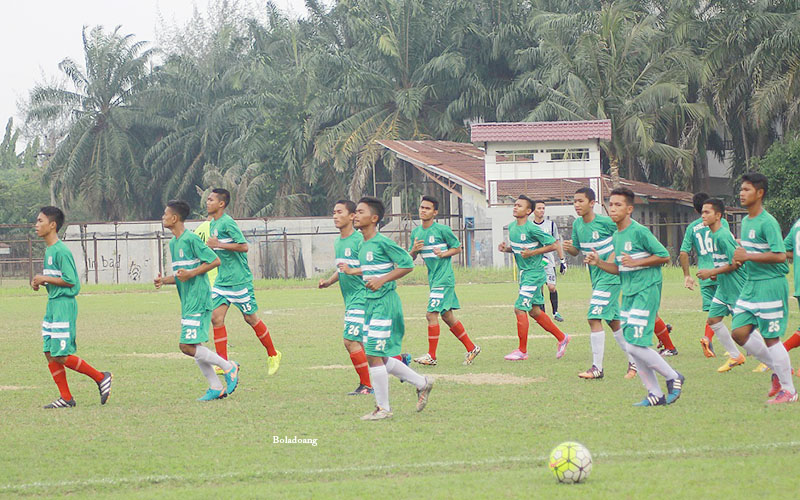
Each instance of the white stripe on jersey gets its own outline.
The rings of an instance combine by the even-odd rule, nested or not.
[[[60,270],[48,269],[43,269],[43,273],[45,276],[62,277],[62,273]]]

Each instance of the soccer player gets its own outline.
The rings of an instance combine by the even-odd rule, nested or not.
[[[559,262],[559,273],[564,274],[566,267],[566,261],[564,257],[564,252],[562,244],[562,239],[555,222],[550,219],[545,219],[545,215],[546,205],[544,201],[538,200],[534,201],[535,208],[533,213],[534,217],[533,223],[537,225],[541,230],[555,238],[556,242],[556,246],[555,251],[551,251],[544,255],[546,265],[545,270],[547,279],[546,283],[549,291],[549,296],[553,312],[553,318],[557,321],[561,322],[565,321],[558,311],[558,293],[556,288],[555,255],[558,254]]]
[[[207,271],[220,265],[220,258],[194,233],[185,229],[184,223],[190,212],[190,207],[185,201],[172,200],[167,203],[162,218],[162,225],[174,234],[169,243],[173,275],[162,277],[160,273],[154,281],[155,288],[159,289],[165,284],[175,284],[181,301],[181,335],[179,347],[182,353],[194,358],[202,373],[209,381],[209,389],[197,401],[209,401],[223,398],[233,393],[238,385],[239,377],[239,363],[224,359],[201,344],[209,340],[209,325],[211,318],[211,297]],[[214,370],[214,366],[221,368],[224,373],[226,384],[222,384]]]
[[[767,404],[779,404],[797,401],[798,397],[792,381],[790,358],[780,339],[786,328],[788,317],[788,283],[785,276],[788,272],[786,250],[778,221],[762,207],[768,191],[768,179],[761,173],[748,173],[743,175],[740,190],[740,204],[748,210],[748,216],[743,219],[740,240],[741,247],[737,248],[734,254],[734,262],[744,267],[746,280],[735,306],[732,323],[734,340],[772,370],[772,387],[768,394],[770,398]]]
[[[542,254],[555,250],[556,246],[554,237],[544,232],[528,220],[534,208],[533,200],[521,194],[514,204],[512,212],[516,222],[509,224],[509,244],[501,242],[498,247],[500,252],[513,253],[519,272],[519,293],[514,310],[516,317],[519,342],[519,347],[503,358],[509,361],[528,360],[527,341],[529,325],[528,314],[543,328],[554,336],[558,342],[556,358],[562,358],[571,337],[563,333],[544,312],[544,301],[542,288],[547,280]]]
[[[230,192],[221,188],[212,189],[206,201],[207,212],[211,218],[210,229],[211,233],[206,245],[214,250],[221,261],[219,273],[211,290],[213,306],[212,322],[216,352],[223,358],[227,360],[227,332],[224,321],[229,307],[232,303],[240,310],[246,323],[251,326],[259,340],[268,352],[268,374],[272,375],[278,370],[282,356],[281,352],[275,349],[267,327],[256,313],[258,309],[254,294],[253,279],[247,260],[248,244],[236,222],[225,211],[230,202]]]
[[[699,270],[710,270],[715,268],[715,263],[712,254],[710,230],[701,217],[690,223],[687,227],[680,249],[679,259],[683,271],[685,287],[692,291],[697,284],[690,274],[689,263],[689,254],[693,249],[697,257]],[[717,282],[710,279],[700,280],[700,289],[702,300],[702,311],[708,312],[717,288]],[[706,323],[705,334],[701,341],[703,352],[706,358],[715,357],[712,341],[714,333],[710,323]],[[705,203],[710,197],[707,193],[701,192],[693,195],[693,205],[697,213],[701,214]],[[728,229],[728,221],[723,217],[720,222],[724,228]]]
[[[584,379],[601,379],[604,375],[603,367],[605,340],[605,334],[602,323],[604,319],[611,328],[615,339],[628,358],[628,370],[624,378],[633,378],[636,374],[636,366],[631,355],[627,353],[627,347],[620,321],[619,309],[620,280],[618,275],[609,273],[596,266],[590,266],[589,270],[592,289],[592,294],[587,315],[590,329],[590,339],[593,361],[591,368],[577,375]],[[612,237],[616,229],[616,225],[610,217],[593,213],[597,197],[591,188],[584,187],[577,190],[574,196],[573,205],[578,216],[573,223],[571,240],[563,241],[563,249],[571,255],[576,256],[582,251],[586,254],[596,251],[601,259],[606,260],[613,251]]]
[[[787,259],[794,262],[794,295],[800,306],[800,219],[798,219],[789,232],[784,241],[786,248]],[[798,328],[791,337],[784,342],[784,346],[787,351],[800,346],[800,328]]]
[[[391,418],[393,414],[389,402],[389,374],[417,387],[417,398],[416,411],[425,409],[434,381],[419,374],[394,356],[400,355],[404,329],[404,319],[401,302],[396,290],[396,280],[413,271],[413,259],[404,249],[378,231],[378,225],[386,211],[383,204],[378,198],[364,197],[359,200],[354,221],[355,227],[361,231],[364,239],[358,254],[360,269],[354,269],[344,262],[338,265],[345,274],[361,274],[367,290],[366,295],[364,323],[367,336],[365,344],[370,377],[377,405],[374,411],[361,417],[362,420],[379,420]]]
[[[320,280],[318,285],[319,289],[327,288],[338,281],[345,305],[343,341],[360,381],[358,387],[347,395],[360,395],[373,394],[373,389],[370,382],[367,358],[363,347],[364,331],[365,298],[366,290],[362,277],[355,275],[348,275],[338,268],[338,264],[345,264],[356,270],[361,266],[358,259],[359,250],[363,242],[363,236],[353,227],[356,205],[350,200],[340,200],[335,203],[333,210],[333,219],[335,227],[340,231],[340,236],[334,241],[334,246],[337,269],[328,279]]]
[[[635,360],[640,378],[649,394],[635,406],[656,406],[670,404],[676,401],[681,394],[684,377],[672,368],[663,357],[650,347],[655,330],[655,322],[661,299],[662,277],[661,266],[669,262],[669,253],[649,230],[631,218],[634,207],[635,194],[629,188],[616,188],[611,193],[609,207],[610,216],[618,227],[612,238],[614,251],[608,260],[602,260],[594,249],[586,258],[586,263],[599,267],[607,272],[620,275],[622,298],[621,314],[625,339],[628,343],[627,349]],[[662,375],[666,379],[667,395],[661,389],[655,373]]]
[[[76,355],[76,323],[78,311],[76,297],[80,290],[80,282],[72,253],[58,237],[58,232],[63,225],[65,218],[64,214],[59,208],[52,206],[42,207],[37,217],[35,227],[36,234],[43,239],[47,246],[44,257],[43,274],[35,276],[31,282],[32,289],[37,292],[43,285],[49,294],[46,309],[42,324],[43,350],[53,379],[59,390],[60,398],[44,406],[45,409],[67,408],[76,406],[67,381],[65,367],[87,376],[96,382],[99,390],[101,406],[107,403],[111,390],[112,378],[111,372],[100,372]]]
[[[711,252],[713,260],[714,269],[699,269],[697,273],[698,278],[704,281],[709,280],[716,280],[715,294],[709,307],[707,324],[713,331],[728,352],[729,358],[717,371],[726,372],[737,366],[744,364],[746,360],[745,356],[739,352],[729,330],[723,322],[724,317],[732,313],[745,280],[744,271],[733,262],[733,255],[738,245],[730,231],[723,223],[725,206],[720,199],[709,198],[704,201],[701,211],[703,224],[710,229],[710,247],[704,243],[705,249]]]
[[[421,255],[427,267],[430,292],[426,316],[428,324],[428,353],[413,360],[424,365],[435,366],[437,362],[436,353],[440,334],[439,315],[452,332],[464,346],[466,350],[464,365],[470,365],[481,350],[470,339],[462,323],[456,319],[453,311],[460,308],[455,291],[455,279],[450,257],[459,254],[462,250],[461,245],[450,227],[436,222],[435,218],[438,213],[439,202],[435,197],[423,196],[419,208],[421,225],[413,229],[411,233],[412,246],[409,251],[412,259]]]

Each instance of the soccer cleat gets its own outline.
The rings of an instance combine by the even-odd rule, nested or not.
[[[225,373],[223,369],[217,366],[215,366],[215,374],[218,375],[224,375],[224,373]]]
[[[231,369],[224,373],[224,377],[226,382],[225,394],[228,395],[232,394],[236,389],[238,385],[239,381],[239,377],[240,365],[238,362],[232,361],[230,362],[234,365]]]
[[[429,366],[436,366],[438,361],[434,358],[428,353],[426,353],[426,354],[417,358],[413,359],[414,362],[424,365]]]
[[[664,345],[662,341],[660,339],[656,347],[656,349],[659,353],[664,349]]]
[[[752,370],[755,373],[761,373],[768,372],[770,369],[767,365],[763,363],[759,363],[759,364],[756,368]]]
[[[470,351],[465,354],[465,359],[463,363],[463,365],[471,365],[476,357],[480,354],[481,350],[480,346],[476,345],[475,345],[474,349]]]
[[[745,363],[746,359],[744,355],[740,353],[740,355],[736,358],[730,358],[721,366],[717,370],[718,372],[723,373],[731,370],[733,367],[741,365]]]
[[[375,410],[361,417],[361,420],[368,421],[372,421],[386,419],[393,417],[393,413],[378,406],[376,406]]]
[[[564,320],[564,318],[557,312],[556,311],[553,315],[553,319],[559,322],[563,322]]]
[[[703,351],[704,357],[709,358],[716,357],[713,347],[712,341],[704,336],[700,341]]]
[[[100,395],[100,399],[101,405],[106,404],[111,392],[111,386],[113,377],[112,373],[108,372],[102,372],[104,377],[101,381],[97,383]]]
[[[278,371],[280,364],[282,356],[281,351],[276,351],[276,356],[268,356],[268,375],[273,375]]]
[[[210,401],[214,400],[221,399],[227,396],[224,389],[216,390],[209,388],[204,395],[197,399],[197,401]]]
[[[671,404],[675,402],[680,396],[682,391],[682,386],[685,380],[684,376],[677,372],[675,372],[679,374],[677,379],[667,380],[666,383],[668,393],[666,396],[666,400],[667,404]]]
[[[515,349],[515,350],[505,356],[504,355],[504,359],[510,361],[527,360],[528,358],[528,354],[523,352],[518,349]]]
[[[375,390],[371,387],[361,384],[355,389],[355,390],[347,394],[351,396],[362,395],[366,395],[373,394]]]
[[[556,359],[560,359],[565,353],[566,348],[572,338],[568,335],[565,335],[565,336],[564,340],[560,341],[558,344],[557,350]]]
[[[66,400],[62,398],[58,398],[58,399],[42,407],[45,409],[70,408],[76,406],[74,399]]]
[[[420,412],[427,406],[428,398],[434,384],[434,380],[425,376],[425,386],[421,389],[417,389],[417,394],[418,400],[416,406],[416,411]]]
[[[639,402],[632,405],[635,406],[642,407],[657,406],[663,406],[667,404],[665,396],[663,395],[659,397],[651,393],[649,393],[646,398]]]
[[[676,349],[668,349],[664,348],[658,353],[663,357],[668,357],[677,356],[678,354],[678,350]]]
[[[603,370],[599,369],[593,364],[592,367],[584,372],[579,373],[577,377],[584,379],[602,379],[604,376]]]
[[[777,375],[773,373],[771,379],[771,384],[772,382],[771,388],[768,394],[770,398],[774,396],[780,392],[782,388],[779,379]]]
[[[791,393],[786,390],[780,390],[774,398],[767,401],[766,404],[774,404],[789,403],[798,401],[798,396],[797,392]]]
[[[399,356],[401,356],[401,361],[407,366],[409,366],[412,361],[412,356],[408,353],[403,353]]]

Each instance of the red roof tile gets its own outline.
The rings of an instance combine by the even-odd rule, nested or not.
[[[515,122],[477,123],[471,125],[471,140],[476,143],[487,142],[507,142],[587,140],[596,139],[611,140],[611,120],[596,120],[591,121],[538,122]]]

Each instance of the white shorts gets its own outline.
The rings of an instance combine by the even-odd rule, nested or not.
[[[546,283],[555,285],[556,283],[556,275],[555,266],[550,265],[545,268],[546,278]]]

